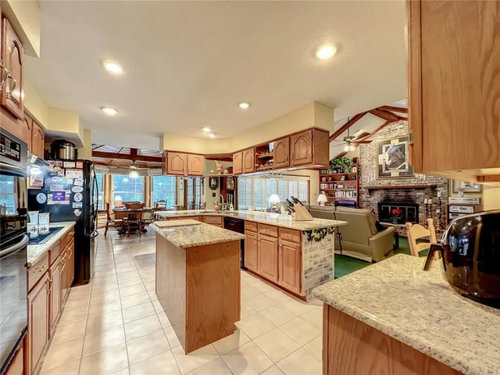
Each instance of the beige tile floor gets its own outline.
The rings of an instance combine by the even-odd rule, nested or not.
[[[246,374],[263,374],[314,375],[321,374],[322,312],[320,303],[302,303],[245,272],[241,273],[241,320],[235,324],[238,328],[233,335],[186,355],[158,301],[154,291],[155,266],[154,262],[155,238],[151,232],[141,237],[120,238],[116,233],[110,232],[107,239],[100,235],[96,262],[95,277],[89,285],[72,288],[66,305],[42,367],[41,375],[109,375],[199,374],[203,375]]]

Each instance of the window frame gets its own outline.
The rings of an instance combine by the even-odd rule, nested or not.
[[[112,174],[111,177],[111,206],[115,208],[115,192],[114,188],[115,180],[116,176],[123,176],[129,178],[128,175],[118,174]],[[142,178],[142,196],[141,203],[145,203],[146,197],[146,190],[145,186],[146,182],[146,177],[144,176],[140,176],[136,179],[138,179]],[[134,191],[130,191],[120,190],[116,192],[127,193],[137,193]],[[128,200],[123,200],[124,203]]]
[[[152,206],[154,207],[156,202],[154,198],[154,196],[155,192],[159,193],[160,192],[168,194],[172,193],[172,191],[170,190],[154,190],[155,182],[154,184],[154,179],[158,177],[164,177],[173,178],[175,183],[174,186],[174,201],[171,205],[167,200],[166,204],[167,202],[168,207],[172,207],[176,205],[177,205],[178,197],[178,187],[177,178],[176,176],[164,175],[160,175],[156,176],[151,176],[151,189],[150,193],[151,201]]]

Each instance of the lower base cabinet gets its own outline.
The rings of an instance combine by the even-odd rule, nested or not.
[[[278,282],[278,239],[273,237],[268,236],[259,234],[258,239],[258,273],[269,280],[274,282]]]
[[[60,241],[65,244],[65,249],[59,253],[59,242],[49,250],[50,257],[45,256],[42,260],[35,264],[30,268],[35,275],[44,272],[39,262],[48,262],[47,258],[53,259],[56,258],[34,285],[28,293],[28,321],[27,348],[25,355],[27,355],[27,369],[21,374],[28,375],[38,374],[41,360],[50,340],[52,339],[63,307],[74,279],[74,248],[73,233],[70,232],[65,235],[70,237]]]
[[[29,359],[29,367],[31,375],[35,373],[45,349],[49,339],[50,321],[50,305],[51,283],[47,272],[32,290],[28,293],[28,319]]]
[[[296,293],[301,293],[301,266],[302,262],[301,251],[301,246],[300,244],[288,241],[280,240],[279,259],[279,284],[285,288]]]
[[[254,272],[258,272],[258,246],[257,233],[252,231],[245,231],[245,244],[244,263],[246,268]]]
[[[23,342],[15,354],[10,363],[5,373],[5,375],[26,375],[24,371],[25,353],[24,346],[24,342]]]

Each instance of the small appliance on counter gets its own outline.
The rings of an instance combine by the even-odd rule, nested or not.
[[[54,223],[71,221],[75,222],[75,235],[74,239],[75,247],[75,285],[87,284],[92,277],[96,248],[96,238],[98,234],[96,225],[97,215],[98,193],[94,167],[90,160],[48,160],[50,167],[44,175],[43,189],[29,189],[28,202],[30,211],[39,211],[42,222],[38,223],[38,228],[47,231],[46,221],[50,212],[50,221]]]
[[[71,142],[64,140],[55,140],[51,145],[51,150],[50,155],[51,159],[70,160],[76,160],[78,157],[78,151],[75,145]]]
[[[441,252],[445,277],[452,287],[460,294],[477,301],[500,309],[500,210],[493,210],[468,215],[457,218],[452,221],[443,236],[441,244],[433,244],[428,254],[424,269],[428,270],[432,263],[436,251]]]

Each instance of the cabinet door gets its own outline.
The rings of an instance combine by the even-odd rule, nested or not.
[[[2,58],[5,67],[9,73],[1,96],[1,104],[10,111],[13,115],[19,119],[23,119],[23,101],[22,97],[23,83],[23,59],[23,48],[20,41],[11,25],[7,19],[3,17],[3,39]]]
[[[279,258],[279,284],[287,289],[297,293],[301,293],[301,244],[285,241],[280,241]]]
[[[62,263],[61,276],[61,294],[62,304],[64,304],[66,300],[68,292],[69,292],[68,283],[69,276],[68,273],[68,260],[69,252],[67,248],[62,255],[61,254],[63,265]]]
[[[233,173],[235,174],[239,174],[243,173],[243,165],[242,160],[243,154],[240,150],[240,152],[233,154]]]
[[[44,143],[45,137],[44,130],[40,125],[33,121],[32,124],[32,137],[31,139],[32,153],[42,158],[44,158]]]
[[[27,143],[28,151],[32,152],[32,122],[31,118],[25,116],[23,120],[20,122],[21,128],[21,134],[20,138]]]
[[[28,327],[29,345],[29,351],[31,367],[31,373],[34,373],[39,363],[42,354],[48,341],[49,336],[50,318],[50,288],[48,274],[47,272],[28,295],[29,313],[29,323]]]
[[[182,153],[170,152],[169,151],[167,156],[168,164],[168,174],[175,175],[184,175],[186,170],[186,154]]]
[[[278,280],[278,239],[269,236],[259,235],[258,238],[258,273],[262,276],[272,281],[277,282]]]
[[[20,343],[20,346],[14,356],[9,365],[5,373],[5,375],[29,375],[29,371],[25,371],[24,364],[25,360],[24,355],[24,341]]]
[[[254,172],[255,168],[255,152],[254,148],[252,148],[243,151],[243,164],[242,171],[243,173],[247,173]]]
[[[187,154],[187,174],[193,176],[202,176],[204,173],[204,163],[205,159],[203,155]]]
[[[451,176],[453,171],[472,169],[495,168],[500,167],[499,96],[500,62],[500,48],[492,48],[500,44],[499,22],[500,9],[498,1],[449,2],[445,1],[407,1],[409,18],[409,124],[412,132],[411,161],[415,172],[442,172],[446,176]],[[485,172],[475,171],[470,173],[476,175]]]
[[[50,336],[52,336],[55,329],[56,323],[60,313],[62,305],[61,292],[62,287],[61,282],[61,265],[62,267],[61,257],[59,257],[52,265],[49,270],[49,274],[51,282],[50,307],[51,305],[50,314]]]
[[[68,290],[70,289],[73,283],[74,279],[74,245],[73,240],[72,238],[70,245],[69,243],[68,253],[69,253],[67,262],[68,272],[68,281],[67,279],[68,285]]]
[[[246,231],[245,234],[245,246],[244,263],[247,268],[255,272],[258,272],[258,249],[257,234],[256,232]]]
[[[274,142],[273,156],[274,162],[274,168],[281,168],[288,167],[290,163],[289,161],[290,149],[290,137],[285,137]]]
[[[292,166],[312,163],[312,130],[309,130],[296,134],[295,134],[290,137],[291,141],[291,162]]]

